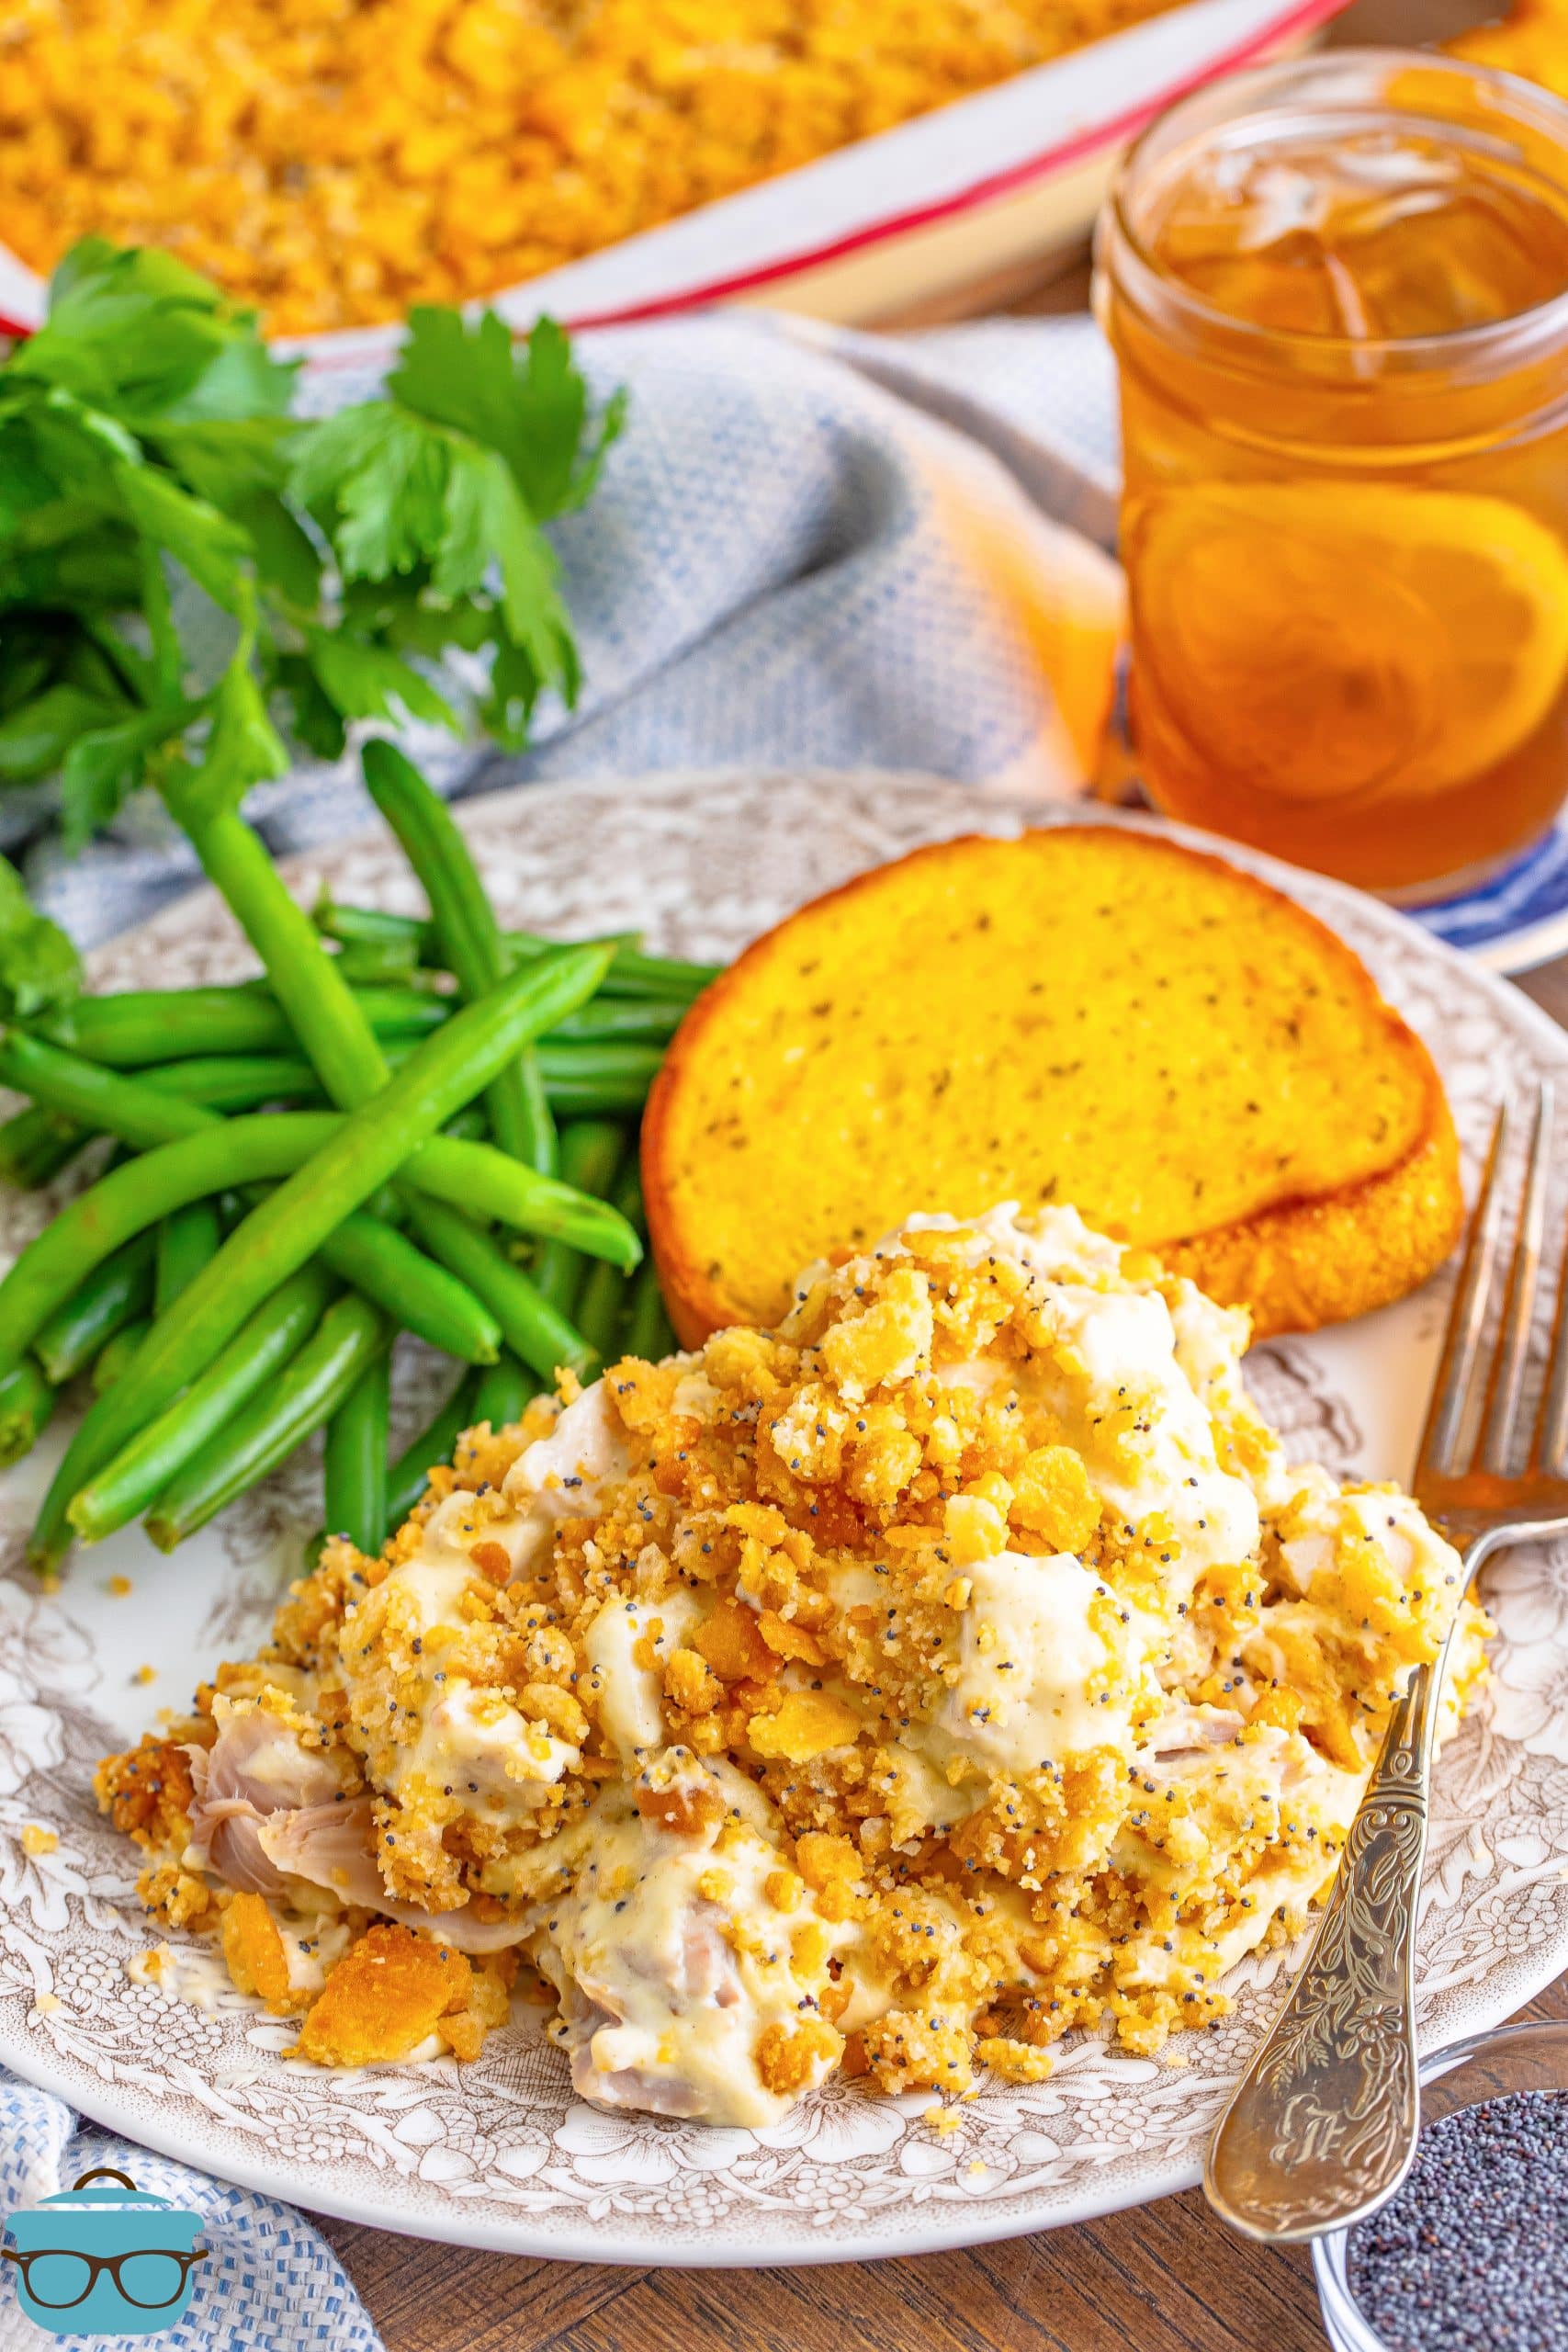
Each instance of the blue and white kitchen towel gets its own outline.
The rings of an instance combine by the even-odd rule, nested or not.
[[[297,2211],[271,2199],[220,2182],[81,2122],[61,2098],[0,2074],[0,2215],[70,2188],[83,2173],[105,2165],[128,2173],[140,2189],[200,2213],[207,2258],[197,2266],[196,2290],[185,2316],[153,2339],[158,2352],[382,2352],[380,2340],[329,2245]],[[0,2352],[44,2352],[59,2340],[22,2314],[11,2286],[0,2285]],[[72,2333],[65,2340],[72,2352],[129,2352],[147,2338]]]

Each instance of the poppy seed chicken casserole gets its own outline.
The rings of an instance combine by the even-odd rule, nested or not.
[[[221,1668],[190,1716],[101,1768],[101,1801],[151,1852],[141,1892],[164,1920],[219,1934],[236,1983],[301,2022],[298,2050],[328,2064],[477,2050],[526,1960],[559,2004],[550,2030],[591,2101],[761,2127],[838,2067],[889,2090],[967,2087],[976,2066],[1038,2080],[1061,2033],[1104,2019],[1137,2052],[1222,2015],[1237,1960],[1293,1932],[1331,1876],[1397,1688],[1464,1610],[1446,1706],[1450,1723],[1482,1674],[1485,1619],[1461,1594],[1459,1558],[1404,1494],[1289,1465],[1240,1382],[1247,1319],[1057,1206],[1022,1216],[1007,1205],[967,1222],[918,1217],[873,1249],[808,1269],[778,1330],[730,1328],[660,1364],[626,1359],[592,1387],[536,1403],[518,1428],[478,1430],[378,1559],[336,1540],[287,1600],[262,1657]]]

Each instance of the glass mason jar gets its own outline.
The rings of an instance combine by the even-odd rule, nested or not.
[[[1133,734],[1145,786],[1168,813],[1392,896],[1432,897],[1497,870],[1547,829],[1568,792],[1568,106],[1511,76],[1415,51],[1339,52],[1235,75],[1181,102],[1144,133],[1123,164],[1097,232],[1096,308],[1119,362],[1124,472],[1121,537],[1131,599]]]

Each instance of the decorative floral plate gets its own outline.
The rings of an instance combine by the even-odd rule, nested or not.
[[[760,2134],[595,2111],[570,2098],[563,2060],[530,2021],[491,2039],[479,2063],[321,2074],[281,2055],[293,2032],[229,1991],[206,2010],[130,1980],[126,1964],[154,1939],[132,1894],[135,1857],[97,1818],[89,1788],[96,1758],[187,1697],[201,1673],[260,1637],[312,1521],[317,1466],[301,1462],[168,1559],[132,1529],[73,1561],[57,1598],[36,1590],[22,1562],[25,1532],[59,1437],[0,1483],[0,2060],[114,2129],[231,2178],[357,2221],[524,2254],[595,2260],[777,2263],[917,2252],[1071,2222],[1190,2185],[1224,2088],[1265,2024],[1283,1982],[1278,1956],[1253,1968],[1234,2017],[1149,2062],[1079,2039],[1040,2086],[985,2086],[942,2133],[926,2122],[930,2094],[886,2101],[836,2085]],[[562,934],[641,925],[660,948],[727,956],[799,901],[920,842],[970,830],[1011,831],[1041,812],[919,778],[751,775],[513,790],[462,811],[504,915]],[[1568,1551],[1511,1554],[1488,1573],[1486,1592],[1502,1627],[1488,1700],[1441,1758],[1420,1948],[1423,2030],[1428,2044],[1502,2018],[1568,1963]],[[1500,1091],[1568,1063],[1568,1039],[1522,997],[1397,915],[1338,886],[1240,855],[1335,925],[1435,1050],[1471,1161]],[[1258,1351],[1249,1371],[1266,1409],[1301,1454],[1383,1476],[1408,1471],[1445,1306],[1442,1277],[1421,1295],[1350,1327]],[[209,892],[186,899],[94,959],[100,985],[164,985],[234,976],[248,967],[230,921]],[[325,876],[340,897],[415,908],[418,899],[396,848],[377,839],[290,863],[290,878],[307,899]],[[42,1203],[0,1198],[0,1242],[11,1252],[38,1227]],[[412,1427],[434,1367],[412,1352],[399,1365],[400,1404]],[[28,1824],[58,1833],[54,1850],[29,1854]]]

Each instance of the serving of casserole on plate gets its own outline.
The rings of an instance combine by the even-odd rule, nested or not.
[[[1444,1279],[1372,1315],[1254,1352],[1237,1383],[1235,1318],[1051,1208],[921,1227],[807,1276],[780,1339],[733,1336],[664,1371],[630,1369],[485,1455],[376,1571],[336,1546],[286,1611],[286,1647],[226,1674],[192,1728],[183,1711],[216,1663],[261,1652],[310,1509],[284,1478],[164,1563],[133,1533],[110,1539],[47,1600],[24,1581],[18,1541],[45,1459],[11,1480],[4,1848],[9,1904],[0,1936],[0,2058],[136,2135],[317,2206],[472,2243],[597,2259],[840,2259],[1009,2233],[1157,2194],[1191,2179],[1213,2105],[1269,2011],[1288,1929],[1332,1862],[1389,1677],[1426,1648],[1458,1600],[1448,1551],[1393,1495],[1353,1487],[1407,1466],[1437,1339]],[[506,795],[465,812],[503,917],[567,932],[639,924],[658,944],[728,956],[795,904],[927,839],[1016,828],[1027,813],[915,779],[726,779]],[[1552,1562],[1521,1554],[1496,1575],[1492,1670],[1443,1755],[1422,1949],[1426,2030],[1451,2032],[1502,2016],[1557,1972],[1568,1949],[1568,1605]],[[1499,1088],[1562,1059],[1543,1017],[1384,910],[1331,884],[1245,859],[1345,937],[1432,1049],[1467,1153]],[[150,1929],[132,1886],[147,1860],[96,1815],[93,1769],[147,1732],[198,1752],[144,1795],[197,1834],[153,1861],[167,1917],[221,1888],[234,1984],[190,1926]],[[226,922],[199,899],[105,952],[100,978],[213,978],[243,967]],[[373,902],[398,895],[394,853],[363,842],[294,873]],[[508,2003],[496,1951],[538,1902],[531,1955],[560,2000]],[[384,2001],[319,1994],[356,1939]],[[547,1885],[518,1809],[568,1807]],[[405,1920],[435,1911],[450,1927],[408,1971]],[[278,1871],[320,1894],[313,1923],[276,1904]],[[1041,1917],[1044,1879],[1061,1898],[1072,1837],[1085,1840],[1072,1900]],[[397,2007],[412,2064],[378,2060]],[[886,1787],[843,1762],[879,1750]],[[513,1647],[527,1681],[488,1672]],[[1247,1575],[1263,1539],[1272,1588]]]
[[[926,2122],[953,2132],[981,2066],[1005,2084],[1047,2081],[1060,2039],[1081,2024],[1145,2055],[1228,2013],[1236,1962],[1290,1941],[1333,1872],[1404,1673],[1435,1656],[1457,1612],[1450,1728],[1483,1676],[1485,1618],[1463,1595],[1460,1559],[1404,1495],[1288,1462],[1238,1379],[1247,1325],[1151,1256],[1088,1230],[1075,1208],[1004,1204],[970,1219],[927,1215],[804,1272],[776,1332],[737,1324],[658,1365],[631,1356],[459,1448],[458,1469],[375,1558],[337,1538],[280,1610],[272,1646],[219,1669],[213,1697],[102,1767],[100,1801],[152,1857],[142,1897],[167,1923],[217,1933],[235,1985],[302,2021],[297,2053],[333,2066],[478,2054],[527,1960],[553,1991],[574,2091],[598,2108],[766,2129],[839,2070],[885,2091],[938,2094]]]

